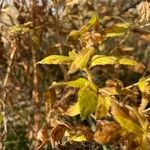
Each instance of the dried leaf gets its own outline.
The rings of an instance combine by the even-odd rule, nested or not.
[[[119,95],[120,93],[119,94],[120,91],[115,87],[105,87],[103,88],[99,88],[99,92],[106,95],[110,96],[115,95]]]
[[[132,66],[128,66],[128,68],[132,71],[139,73],[143,74],[142,73],[144,72],[145,68],[145,66],[143,64],[139,63],[137,63],[137,65]]]
[[[43,93],[43,95],[45,103],[45,110],[47,114],[53,106],[56,100],[56,97],[55,90],[51,88],[52,89],[50,89],[47,91]]]
[[[102,123],[99,127],[98,125],[98,130],[96,132],[94,136],[95,141],[96,141],[101,144],[107,144],[112,143],[116,141],[120,138],[121,131],[122,131],[120,126],[117,124],[112,122],[108,122],[103,124]]]
[[[142,136],[142,140],[140,140],[141,144],[140,142],[139,149],[142,150],[149,150],[150,148],[149,149],[150,137],[150,132],[147,133]]]
[[[49,142],[48,128],[47,124],[45,125],[38,131],[37,136],[37,140],[40,140],[42,142],[40,146],[39,144],[39,147],[36,149],[39,150],[43,147],[43,146]]]
[[[100,95],[98,97],[98,102],[97,107],[95,113],[96,119],[100,119],[106,116],[110,108],[111,104],[110,97],[106,96],[107,97],[104,97]]]
[[[41,142],[43,143],[47,143],[49,139],[47,128],[41,128],[38,132],[37,136],[37,140],[43,141]]]
[[[78,0],[66,0],[65,3],[66,1],[66,6],[71,6],[69,7],[73,6],[73,5],[78,3],[80,1]]]
[[[150,16],[150,9],[149,2],[147,1],[141,1],[139,5],[137,5],[137,11],[140,18],[141,18],[139,22],[148,21]]]
[[[121,51],[126,52],[132,52],[134,49],[134,47],[121,47]]]
[[[78,132],[85,136],[85,137],[87,140],[88,141],[93,141],[93,138],[94,134],[90,127],[87,126],[82,124],[77,124],[75,128],[76,128],[76,132]]]
[[[51,143],[53,148],[55,147],[55,143],[57,142],[61,142],[64,136],[66,130],[72,130],[68,125],[64,124],[57,124],[52,130],[50,134]]]

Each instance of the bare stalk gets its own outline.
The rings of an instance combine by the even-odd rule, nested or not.
[[[60,23],[59,14],[59,5],[57,1],[56,2],[56,7],[55,5],[56,9],[55,7],[56,11],[55,19],[56,23],[56,35],[58,43],[60,44],[59,51],[60,54],[63,55],[63,47],[61,38],[60,27],[61,21]],[[64,79],[66,82],[69,78],[69,77],[67,73],[66,67],[64,65],[60,65],[60,67],[63,73]]]
[[[32,58],[33,76],[33,84],[32,97],[35,109],[34,114],[34,126],[33,124],[34,136],[35,141],[34,144],[34,149],[38,149],[37,148],[39,144],[37,140],[36,141],[37,134],[39,130],[40,115],[39,110],[39,101],[38,86],[38,73],[36,63],[36,50],[37,46],[35,46],[34,41],[33,42],[32,37],[30,38],[31,42],[31,46]],[[32,20],[34,28],[36,28],[37,23],[36,19],[37,15],[36,17],[37,13],[37,2],[36,0],[32,0]],[[35,35],[31,35],[33,36]]]
[[[3,106],[3,112],[2,112],[4,124],[4,131],[2,135],[7,135],[8,130],[7,127],[7,112],[6,114],[7,109],[6,105],[7,101],[6,98],[7,100],[7,86],[11,70],[11,69],[13,62],[14,57],[17,50],[16,41],[15,39],[12,43],[11,47],[12,51],[10,55],[10,59],[9,59],[6,73],[3,83],[3,87],[4,91],[3,96],[3,104],[2,102]]]

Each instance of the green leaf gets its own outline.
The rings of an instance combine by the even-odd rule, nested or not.
[[[104,96],[99,95],[98,98],[98,102],[95,114],[96,118],[96,119],[100,119],[106,116],[110,108],[111,104],[110,97],[108,96],[102,97]]]
[[[105,31],[106,35],[106,37],[116,37],[124,35],[127,30],[128,29],[130,24],[128,23],[118,23],[120,24],[116,24],[109,28]]]
[[[130,117],[129,113],[126,108],[124,108],[120,106],[115,102],[112,102],[114,103],[110,103],[112,104],[111,111],[112,114],[116,121],[124,128],[130,132],[132,132],[136,134],[143,134],[143,130],[141,126]]]
[[[78,94],[78,99],[80,110],[80,115],[83,120],[85,120],[89,115],[95,111],[97,104],[97,92],[93,90],[88,86],[83,86],[85,87],[81,88]]]
[[[119,64],[122,65],[132,65],[130,66],[134,65],[133,66],[138,64],[135,60],[124,57],[120,58],[119,59]]]
[[[67,64],[71,62],[72,60],[72,58],[68,56],[55,55],[51,55],[47,57],[46,57],[40,61],[36,63],[39,64]]]
[[[80,69],[81,70],[84,68],[86,68],[89,61],[92,55],[94,55],[94,51],[95,51],[93,47],[89,47],[89,48],[82,49],[81,52],[80,52],[72,63],[69,69],[68,74],[70,74],[74,73],[78,70]]]
[[[93,67],[97,65],[112,65],[116,64],[117,58],[114,56],[99,55],[98,55],[96,55],[92,58],[90,66]]]
[[[69,108],[65,113],[65,115],[72,116],[79,115],[80,113],[79,102],[76,103]]]

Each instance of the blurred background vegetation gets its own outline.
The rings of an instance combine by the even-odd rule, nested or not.
[[[75,49],[79,49],[79,45],[67,41],[67,37],[70,31],[79,29],[83,25],[89,21],[93,13],[97,13],[101,21],[101,24],[105,26],[110,26],[115,22],[127,22],[135,25],[135,30],[126,37],[114,39],[112,38],[103,43],[99,43],[98,47],[98,51],[104,54],[121,54],[134,57],[140,62],[142,62],[146,67],[145,75],[148,75],[150,71],[150,63],[149,59],[150,55],[150,36],[148,20],[141,22],[137,9],[137,5],[139,4],[140,0],[52,0],[54,1],[46,0],[0,0],[0,112],[0,125],[1,129],[0,140],[0,149],[17,150],[35,149],[37,133],[46,120],[45,115],[45,106],[43,98],[43,93],[53,81],[63,81],[65,73],[61,66],[50,65],[36,65],[37,62],[47,56],[53,54],[62,54],[67,55],[70,50]],[[142,76],[138,71],[133,73],[123,72],[120,77],[124,82],[126,84],[137,82],[137,78]],[[101,75],[105,81],[107,77],[102,72],[98,73],[94,81],[98,83],[105,82],[100,80]],[[114,18],[107,23],[107,17]]]

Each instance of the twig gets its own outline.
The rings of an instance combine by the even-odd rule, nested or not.
[[[127,33],[126,35],[119,43],[115,48],[110,51],[110,55],[111,54],[116,50],[125,42],[128,37],[130,33]]]
[[[139,27],[140,29],[150,26],[150,23],[149,23],[142,25]]]
[[[125,89],[129,89],[135,87],[136,85],[137,87],[139,83],[137,83],[139,82],[135,83],[126,87],[125,88]],[[150,78],[145,79],[146,82],[149,82],[150,80]]]

